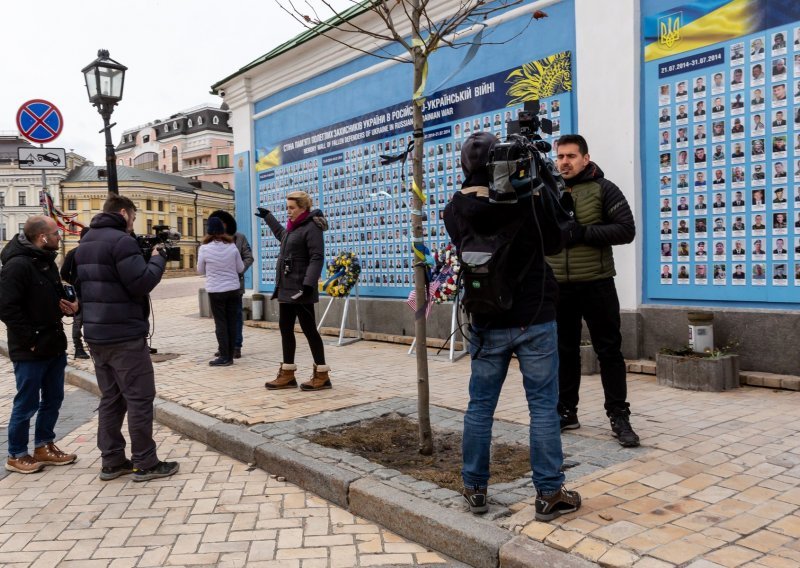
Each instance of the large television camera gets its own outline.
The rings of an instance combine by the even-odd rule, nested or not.
[[[530,195],[541,195],[542,190],[548,189],[554,191],[558,197],[563,192],[565,185],[554,163],[548,154],[552,148],[551,144],[541,138],[539,130],[552,135],[552,122],[547,119],[540,119],[538,115],[539,100],[525,102],[524,109],[519,112],[517,120],[509,122],[507,140],[495,144],[489,154],[489,164],[493,179],[490,189],[490,201],[494,203],[512,204],[517,203],[518,199]]]
[[[153,225],[154,235],[135,235],[137,243],[145,259],[149,261],[153,248],[158,245],[162,245],[165,252],[165,257],[167,261],[180,261],[181,255],[180,249],[177,245],[181,238],[180,233],[174,231],[167,225]]]

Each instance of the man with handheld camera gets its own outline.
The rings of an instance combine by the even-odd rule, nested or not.
[[[73,316],[80,309],[73,292],[70,298],[61,282],[55,262],[60,240],[57,223],[52,219],[44,216],[31,216],[25,223],[22,234],[14,236],[0,253],[3,268],[0,272],[0,319],[6,324],[9,356],[13,364],[17,390],[8,424],[8,458],[4,468],[9,471],[26,474],[39,472],[47,465],[61,466],[73,463],[78,456],[62,452],[54,443],[56,436],[54,430],[64,396],[64,372],[67,360],[66,353],[67,341],[61,321],[63,315]],[[28,452],[30,420],[36,414],[33,457]]]
[[[112,193],[106,201],[101,212],[92,219],[89,231],[82,240],[75,257],[84,310],[84,335],[94,360],[96,376],[101,393],[99,411],[98,444],[102,458],[101,480],[110,480],[133,472],[133,481],[143,481],[172,475],[180,469],[178,462],[163,462],[158,459],[152,434],[153,424],[153,403],[155,395],[154,373],[147,340],[149,329],[149,294],[161,280],[166,263],[166,251],[161,243],[147,262],[137,241],[132,235],[137,208],[129,198]],[[125,451],[126,442],[120,430],[127,411],[131,445],[131,459],[127,459]]]
[[[566,249],[548,258],[559,284],[558,325],[560,396],[559,403],[562,430],[580,428],[577,413],[581,376],[580,349],[582,318],[586,321],[594,349],[600,362],[601,380],[605,395],[605,408],[614,435],[623,447],[639,446],[639,438],[630,425],[630,410],[627,402],[626,367],[621,351],[620,314],[619,302],[614,282],[615,270],[611,246],[631,243],[635,236],[634,219],[626,199],[618,187],[604,177],[602,170],[590,158],[586,141],[581,135],[570,134],[559,137],[556,146],[558,168],[568,187],[561,200],[562,206],[573,214]]]
[[[546,188],[533,196],[532,183],[520,184],[520,195],[497,195],[494,180],[505,177],[504,183],[510,179],[504,168],[514,162],[506,161],[494,171],[489,165],[491,154],[498,141],[491,133],[479,132],[471,135],[462,146],[461,161],[466,181],[444,210],[445,226],[462,259],[462,276],[470,257],[467,251],[477,243],[508,239],[507,246],[493,254],[501,257],[482,285],[479,274],[472,283],[463,281],[465,310],[471,310],[467,297],[470,289],[509,287],[511,298],[502,293],[503,307],[494,312],[474,308],[470,330],[469,347],[471,358],[470,399],[464,420],[463,445],[463,495],[474,515],[488,511],[487,494],[493,416],[512,356],[517,356],[530,413],[530,456],[533,482],[537,491],[536,518],[542,522],[577,510],[581,503],[579,493],[564,488],[563,457],[557,408],[558,392],[558,367],[555,310],[557,284],[544,256],[558,252],[563,246],[562,232],[552,207],[556,198]],[[520,115],[538,124],[535,112]],[[527,171],[533,162],[529,160],[523,168]],[[525,154],[533,151],[523,144]]]

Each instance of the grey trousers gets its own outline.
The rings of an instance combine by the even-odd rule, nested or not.
[[[81,310],[79,313],[74,315],[72,323],[72,334],[73,344],[76,349],[79,347],[83,347],[82,337],[83,314]]]
[[[126,412],[128,416],[128,431],[131,442],[131,458],[135,468],[148,470],[159,462],[153,437],[153,403],[155,395],[154,372],[147,341],[143,338],[123,343],[108,345],[89,344],[101,397],[99,408],[98,446],[101,451],[103,467],[117,467],[127,460],[125,453],[126,441],[121,431]]]

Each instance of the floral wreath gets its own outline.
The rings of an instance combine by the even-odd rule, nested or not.
[[[324,292],[333,297],[347,297],[357,282],[361,271],[361,266],[358,258],[354,252],[342,252],[327,264],[326,280],[321,287]]]
[[[455,300],[457,293],[457,282],[460,266],[455,245],[451,243],[445,247],[434,251],[433,256],[436,263],[431,276],[432,299],[434,304],[439,304]]]

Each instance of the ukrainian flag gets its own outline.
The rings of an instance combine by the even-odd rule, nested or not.
[[[645,25],[645,61],[650,61],[702,48],[714,44],[739,38],[759,30],[762,17],[761,0],[706,0],[676,7],[648,19]]]
[[[257,172],[268,170],[281,165],[282,161],[282,155],[280,146],[276,146],[275,148],[261,157],[257,162],[255,168]]]

